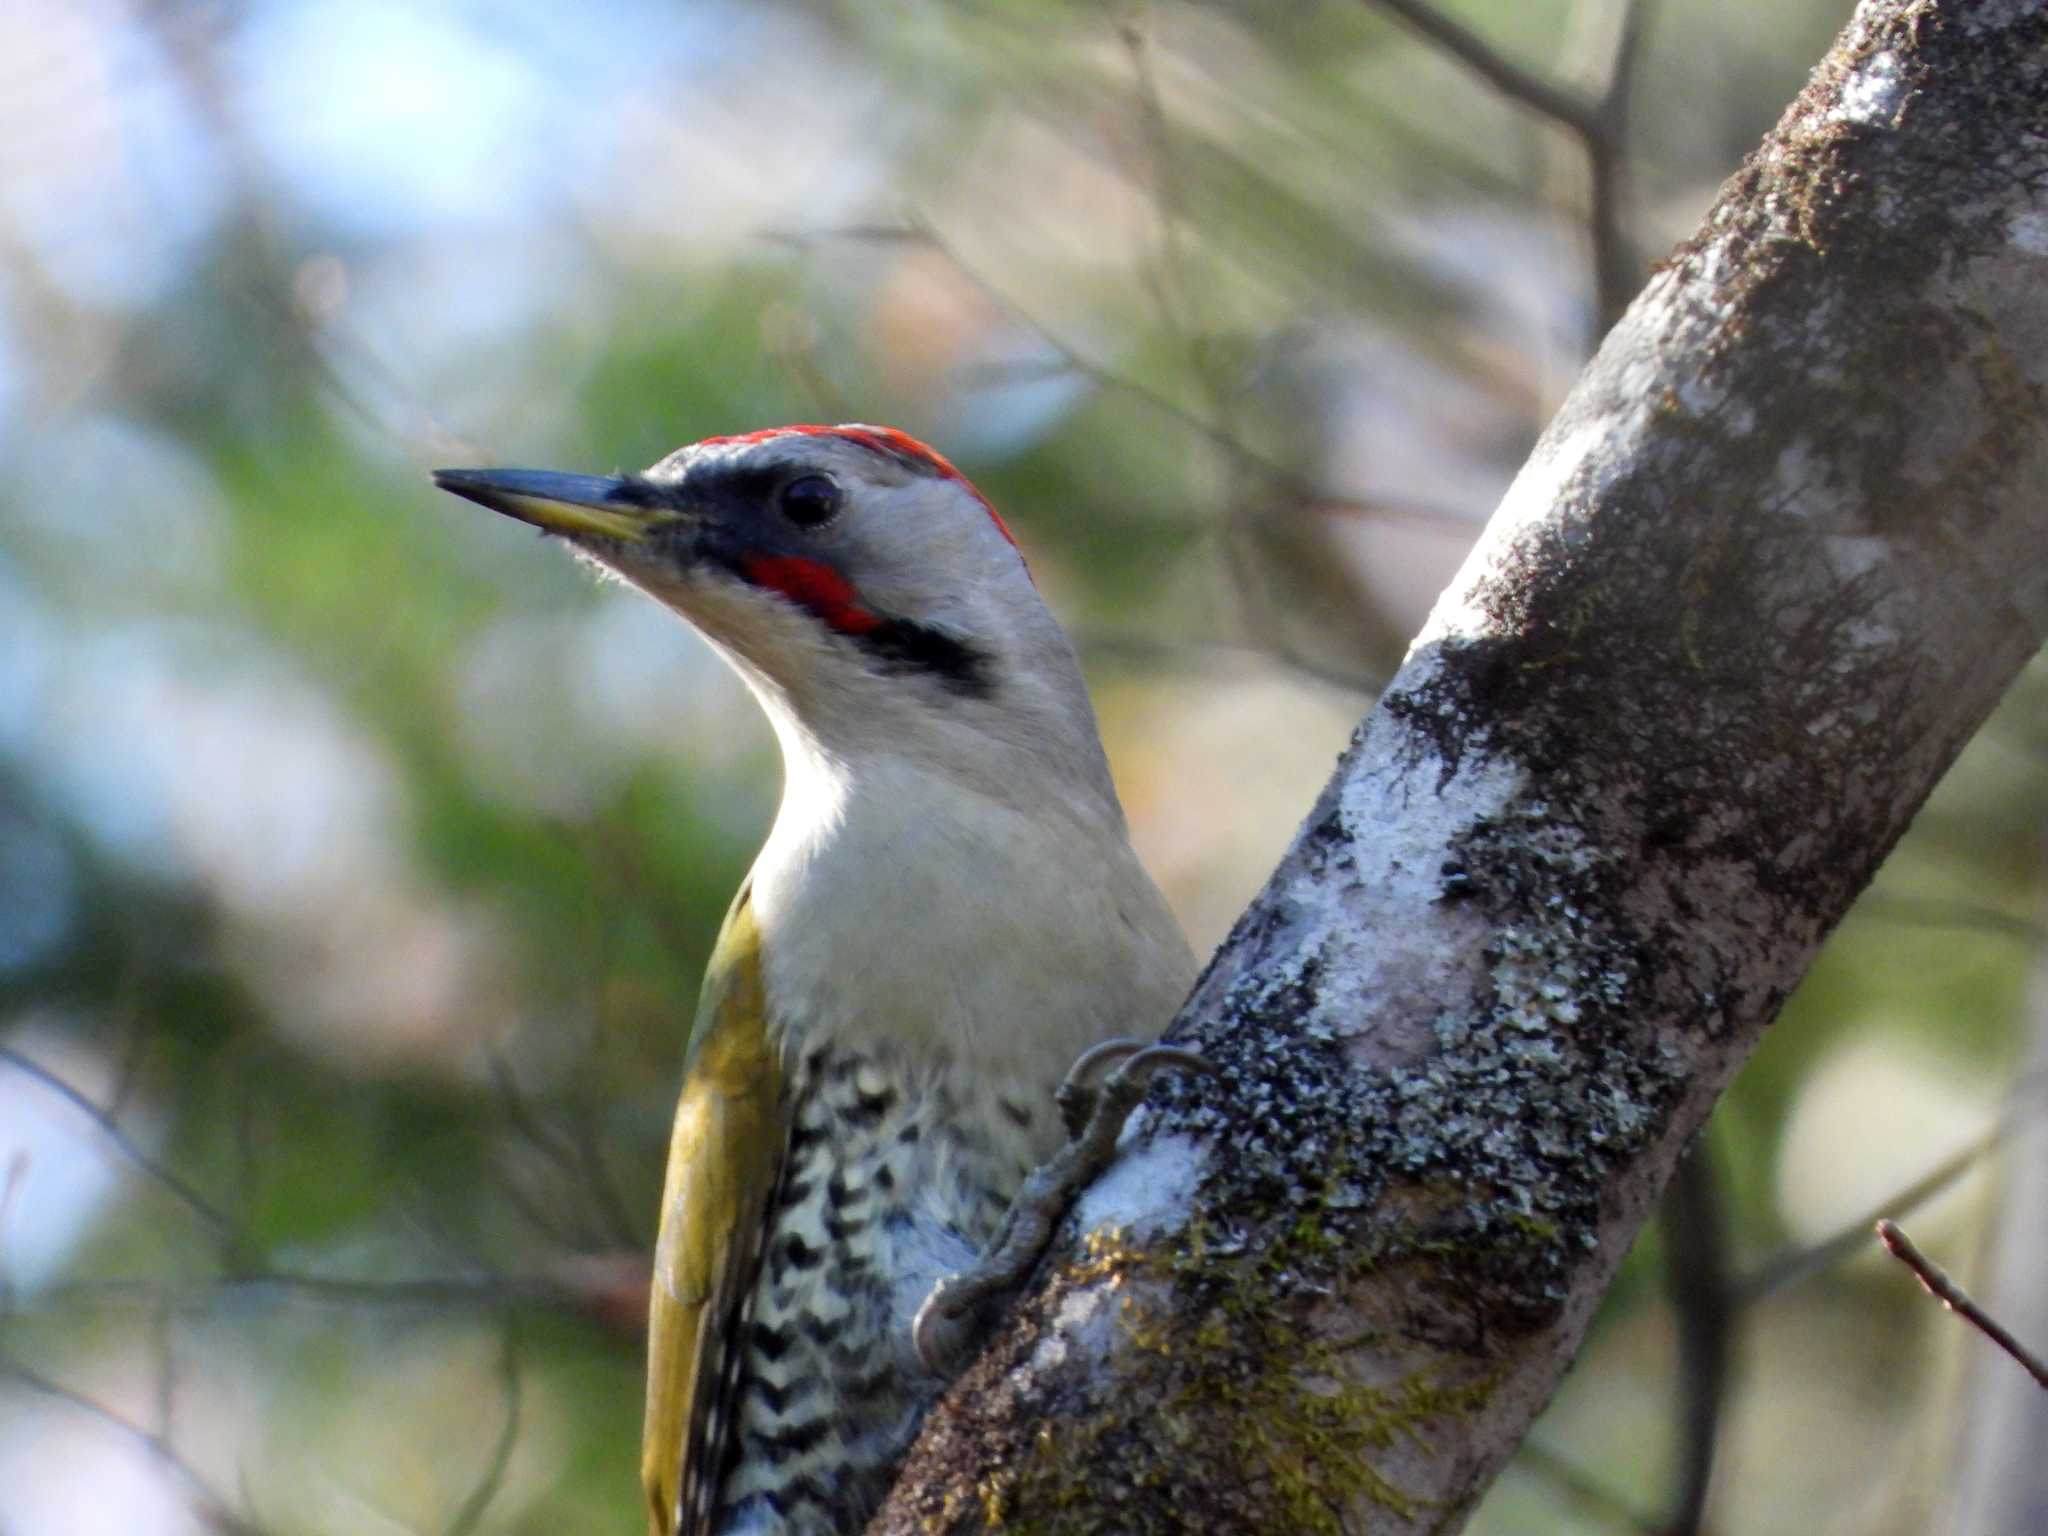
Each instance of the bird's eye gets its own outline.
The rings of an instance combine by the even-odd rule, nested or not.
[[[779,491],[778,500],[783,514],[792,522],[801,528],[816,528],[829,521],[839,510],[841,503],[841,489],[825,475],[805,475],[789,482]]]

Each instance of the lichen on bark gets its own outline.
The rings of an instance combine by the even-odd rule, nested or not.
[[[1656,276],[1574,390],[1264,892],[1218,953],[1175,1031],[1220,1069],[1161,1085],[1133,1131],[1135,1176],[1071,1231],[1044,1284],[947,1398],[874,1530],[1453,1529],[1547,1397],[1686,1139],[1953,756],[2048,630],[2048,95],[2048,12],[2006,0],[1863,5],[1837,47],[1688,244]]]

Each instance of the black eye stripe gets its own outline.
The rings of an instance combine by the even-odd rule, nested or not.
[[[956,693],[967,697],[987,698],[995,691],[990,658],[974,645],[929,626],[894,617],[875,630],[856,636],[859,644],[889,668],[931,676]]]

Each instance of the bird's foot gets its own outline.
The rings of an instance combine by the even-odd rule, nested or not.
[[[994,1240],[971,1268],[940,1280],[920,1307],[911,1325],[911,1341],[919,1362],[932,1373],[941,1374],[960,1349],[960,1325],[988,1302],[1018,1288],[1036,1265],[1057,1224],[1079,1191],[1099,1176],[1113,1158],[1124,1124],[1159,1072],[1181,1070],[1214,1073],[1211,1062],[1185,1048],[1114,1039],[1090,1048],[1074,1064],[1054,1096],[1070,1135],[1068,1143],[1027,1177],[1004,1217]],[[1094,1080],[1112,1066],[1099,1085]]]

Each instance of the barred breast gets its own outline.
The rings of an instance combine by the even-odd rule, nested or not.
[[[994,1094],[969,1071],[925,1065],[912,1069],[883,1046],[860,1052],[814,1048],[796,1064],[790,1141],[756,1281],[741,1316],[744,1345],[730,1357],[739,1374],[729,1396],[737,1432],[728,1437],[716,1529],[725,1536],[772,1531],[797,1536],[831,1536],[860,1529],[880,1501],[927,1408],[947,1383],[919,1367],[909,1345],[910,1320],[934,1282],[969,1265],[990,1240],[1022,1180],[1063,1139],[1048,1082],[1032,1104]]]

